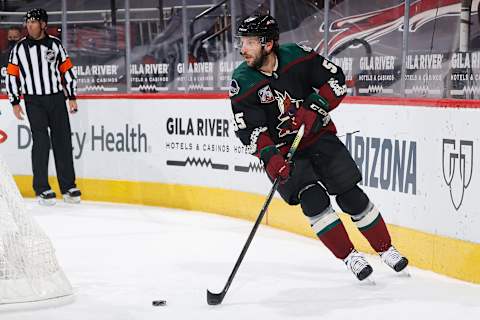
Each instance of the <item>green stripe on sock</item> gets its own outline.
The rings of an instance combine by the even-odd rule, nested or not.
[[[318,231],[317,236],[320,236],[326,233],[332,229],[336,226],[342,222],[340,221],[342,220],[338,219],[337,220],[333,222],[324,228],[319,232]]]
[[[373,222],[368,225],[361,228],[360,227],[358,228],[361,232],[366,231],[377,224],[378,223],[381,216],[380,213]]]

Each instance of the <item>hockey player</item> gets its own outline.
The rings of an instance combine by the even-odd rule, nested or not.
[[[279,28],[274,18],[268,15],[247,17],[238,27],[237,46],[245,61],[235,69],[231,83],[230,96],[237,136],[250,152],[261,159],[270,179],[279,177],[282,181],[278,190],[282,198],[290,205],[300,205],[317,236],[334,255],[343,261],[359,280],[364,280],[373,272],[372,268],[362,254],[356,251],[341,221],[331,205],[329,196],[334,196],[337,203],[344,212],[350,215],[352,220],[384,262],[398,273],[407,266],[408,260],[392,246],[390,236],[381,214],[358,185],[362,178],[356,164],[346,148],[336,135],[336,128],[328,113],[338,106],[346,94],[345,78],[342,69],[304,45],[292,44],[279,45]],[[290,164],[284,157],[296,133],[302,124],[306,125],[304,137]]]

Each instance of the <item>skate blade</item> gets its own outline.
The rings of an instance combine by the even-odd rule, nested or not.
[[[51,199],[45,199],[38,197],[38,203],[43,206],[54,206],[56,204],[56,200],[55,198]]]
[[[408,268],[406,268],[401,271],[397,273],[398,276],[404,278],[410,278],[411,276],[410,272],[409,272]]]
[[[365,286],[376,286],[376,284],[375,279],[371,276],[368,277],[364,279],[365,280],[360,281],[360,285]]]
[[[81,202],[81,197],[76,197],[64,196],[64,202],[72,204],[77,204]]]

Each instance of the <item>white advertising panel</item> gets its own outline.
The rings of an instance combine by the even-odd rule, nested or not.
[[[71,117],[73,153],[77,177],[87,178],[111,179],[193,185],[230,189],[264,194],[268,192],[270,184],[258,159],[246,153],[233,131],[230,107],[226,100],[202,100],[100,99],[98,100],[79,100],[79,112]],[[9,109],[0,119],[0,128],[9,133],[9,138],[0,147],[3,156],[12,169],[13,173],[31,175],[30,152],[32,142],[27,121],[18,122]],[[50,172],[54,173],[53,158],[50,162]]]
[[[469,109],[372,105],[344,103],[332,114],[342,140],[350,151],[364,177],[361,186],[379,208],[389,223],[435,234],[480,243],[480,208],[476,197],[480,192],[479,160],[475,151],[480,142],[478,131],[480,124],[479,109]],[[152,182],[210,187],[266,194],[271,186],[257,158],[246,153],[232,130],[230,106],[228,100],[101,99],[79,100],[80,111],[71,117],[74,161],[78,177]],[[0,147],[1,154],[15,174],[31,175],[30,153],[31,139],[27,122],[18,122],[3,101],[0,118],[0,129],[8,134],[8,138]],[[53,160],[50,165],[53,174]]]
[[[480,192],[480,162],[474,151],[480,144],[478,129],[480,125],[480,110],[474,109],[371,105],[363,104],[343,104],[332,114],[340,136],[349,149],[363,175],[362,187],[379,208],[389,223],[444,236],[480,243],[480,208],[477,197]]]

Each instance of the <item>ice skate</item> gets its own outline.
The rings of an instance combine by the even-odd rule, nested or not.
[[[406,257],[402,256],[400,252],[393,246],[390,246],[390,248],[382,253],[380,253],[380,254],[382,261],[394,270],[399,273],[401,273],[407,276],[410,276],[406,268],[408,264],[408,260]]]
[[[63,195],[64,201],[68,203],[72,203],[75,204],[80,203],[81,199],[81,191],[77,188],[71,188],[64,194]]]
[[[363,255],[354,249],[344,260],[346,265],[352,272],[356,276],[358,280],[362,281],[369,277],[372,274],[373,270],[371,266],[368,262]]]
[[[47,206],[52,206],[56,204],[56,196],[55,192],[50,189],[49,190],[43,191],[43,192],[39,194],[37,198],[40,205]]]

